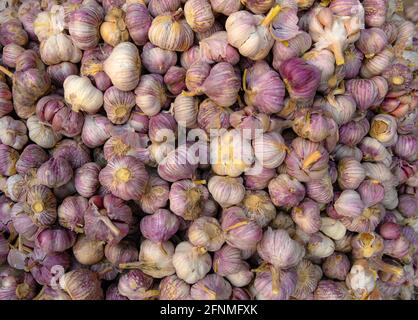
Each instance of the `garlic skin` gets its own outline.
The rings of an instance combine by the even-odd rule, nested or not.
[[[222,15],[228,16],[235,12],[239,11],[241,8],[241,4],[240,0],[209,0],[210,3],[214,12],[224,14]]]
[[[225,240],[221,227],[218,220],[212,217],[200,217],[193,221],[188,230],[188,238],[191,243],[196,247],[200,248],[204,248],[208,251],[212,251],[213,252],[219,250],[222,246],[224,244]]]
[[[78,269],[66,273],[60,277],[59,282],[61,288],[66,291],[73,300],[102,300],[104,295],[101,286],[101,282],[98,278],[97,274],[87,269]]]
[[[345,226],[338,220],[333,219],[329,217],[321,217],[321,224],[320,231],[327,236],[334,240],[339,241],[337,240],[342,240],[346,234],[347,231]]]
[[[198,183],[197,181],[196,183],[190,180],[181,180],[173,183],[171,187],[169,195],[170,205],[170,209],[172,212],[186,220],[193,220],[197,219],[201,215],[205,215],[210,209],[209,193],[205,186]]]
[[[313,293],[323,275],[321,268],[317,265],[312,263],[309,259],[303,259],[296,267],[297,278],[298,280],[296,284],[296,288],[292,294],[292,296],[300,300],[306,299],[310,299],[310,297]]]
[[[101,168],[96,162],[90,162],[85,164],[76,170],[74,176],[75,182],[74,180],[75,187],[78,193],[82,196],[88,198],[94,195],[99,187],[100,186],[98,177],[100,172]]]
[[[183,52],[189,49],[193,45],[194,35],[193,31],[185,19],[182,18],[184,10],[180,9],[172,13],[165,13],[156,17],[152,22],[151,26],[148,32],[148,36],[151,43],[163,49],[167,50]]]
[[[175,250],[173,257],[173,265],[176,271],[177,276],[181,279],[190,284],[193,284],[202,279],[203,279],[210,270],[212,265],[212,260],[210,255],[206,251],[194,246],[188,242],[185,241],[178,244]]]
[[[14,43],[21,46],[25,46],[28,42],[28,34],[24,29],[20,21],[14,17],[10,19],[2,22],[2,24],[0,27],[0,32],[2,36],[0,42],[4,46],[9,44]]]
[[[164,76],[164,82],[167,87],[168,90],[171,94],[176,95],[180,94],[182,91],[186,89],[185,81],[186,75],[186,70],[182,67],[175,66],[171,66],[167,71]]]
[[[64,8],[60,6],[53,6],[50,11],[45,11],[38,13],[33,23],[34,32],[37,37],[40,41],[44,41],[50,36],[58,34],[63,31],[65,27],[64,18]]]
[[[180,7],[182,2],[184,3],[186,1],[176,0],[148,0],[150,1],[145,1],[145,3],[148,3],[148,9],[151,14],[151,15],[155,17],[164,13],[169,12],[175,11]]]
[[[223,31],[219,31],[214,33],[210,36],[204,39],[199,42],[200,53],[200,57],[202,61],[209,63],[222,62],[227,62],[233,65],[237,64],[239,61],[239,54],[237,50],[228,43],[227,32]]]
[[[287,207],[293,207],[299,204],[299,202],[303,200],[306,192],[303,184],[296,179],[286,174],[281,174],[276,177],[270,180],[268,186],[268,190],[272,201],[274,205],[278,207],[282,206]]]
[[[152,43],[148,42],[143,48],[141,55],[141,60],[144,67],[151,73],[155,73],[164,75],[172,67],[176,65],[177,61],[177,54],[172,51],[162,49],[153,45]]]
[[[190,97],[182,94],[179,94],[175,99],[172,105],[171,111],[175,119],[179,125],[188,128],[195,128],[197,124],[197,117],[199,105],[198,99],[194,97]]]
[[[180,63],[183,68],[187,70],[192,65],[200,60],[200,49],[198,45],[194,45],[187,50],[181,53],[180,59]]]
[[[283,103],[285,92],[284,85],[278,73],[274,71],[263,61],[259,61],[250,68],[244,71],[243,82],[243,88],[245,92],[244,98],[247,104],[255,106],[259,111],[269,114],[279,112],[280,112],[283,107]]]
[[[82,54],[81,50],[76,47],[72,42],[70,37],[62,33],[55,35],[51,36],[46,40],[42,41],[40,47],[40,55],[43,62],[48,65],[53,65],[58,64],[62,62],[68,62],[77,63],[81,60]]]
[[[301,58],[295,58],[286,59],[279,67],[279,72],[288,91],[291,99],[302,102],[302,103],[311,101],[314,98],[316,91],[320,84],[321,78],[321,72],[316,66],[309,64]]]
[[[16,163],[19,157],[19,155],[17,151],[10,147],[6,145],[2,144],[0,144],[0,155],[2,162],[4,165],[0,166],[1,170],[0,174],[7,176],[11,176],[15,174],[16,174]]]
[[[220,136],[214,138],[210,146],[211,150],[212,170],[219,175],[224,175],[232,177],[237,177],[250,168],[254,160],[253,148],[248,140],[244,139],[241,133],[237,130],[231,130],[224,133]]]
[[[227,244],[233,247],[237,248],[241,250],[250,250],[254,251],[257,244],[261,239],[263,235],[262,232],[262,228],[254,221],[246,217],[245,213],[243,209],[239,207],[231,207],[224,210],[222,214],[222,218],[221,225],[224,232]]]
[[[290,269],[286,270],[280,269],[270,265],[266,267],[263,271],[257,273],[253,284],[250,289],[255,298],[259,300],[289,300],[291,295],[294,291],[296,287],[297,281],[297,274],[295,269]]]
[[[239,203],[244,199],[245,193],[245,188],[243,185],[243,181],[241,177],[235,178],[218,176],[214,176],[209,179],[208,185],[208,189],[215,201],[220,204],[224,208],[233,206]]]
[[[325,258],[329,256],[334,252],[335,248],[335,243],[331,239],[319,232],[316,233],[311,235],[309,238],[307,246],[307,250],[308,254],[314,257],[319,258]]]
[[[123,156],[125,157],[115,156],[108,162],[107,166],[100,171],[99,178],[100,183],[107,188],[116,196],[126,200],[137,200],[145,191],[147,181],[149,176],[145,169],[144,164],[137,159],[131,156]]]
[[[119,278],[118,286],[117,288],[121,295],[126,297],[130,300],[143,300],[152,299],[157,294],[156,290],[149,290],[153,283],[153,278],[139,270],[130,270]]]
[[[152,172],[149,177],[146,188],[145,192],[142,196],[139,202],[141,208],[145,213],[152,214],[157,210],[166,206],[169,198],[169,184],[164,180],[159,177],[156,173]]]
[[[336,280],[344,281],[350,269],[350,261],[346,255],[342,253],[335,252],[330,256],[325,259],[322,265],[322,270],[323,268],[324,275],[331,279]]]
[[[377,140],[382,143],[385,147],[394,145],[398,141],[397,126],[396,120],[392,116],[385,114],[379,114],[372,119],[369,133],[371,137]]]
[[[28,130],[28,135],[30,139],[38,145],[44,148],[48,149],[54,147],[58,141],[62,138],[61,134],[56,133],[48,126],[43,125],[40,121],[37,116],[31,116],[26,123]]]
[[[298,226],[301,230],[308,234],[312,234],[318,232],[320,229],[322,221],[320,216],[320,212],[319,205],[315,202],[308,198],[302,201],[298,206],[293,208],[291,214],[293,220]]]
[[[360,162],[354,159],[346,158],[339,161],[338,168],[338,183],[341,189],[357,189],[361,183],[365,178],[365,171]]]
[[[23,121],[15,120],[9,116],[3,116],[0,120],[0,141],[4,144],[13,147],[14,149],[21,150],[28,140],[27,133],[27,129]]]
[[[159,286],[160,294],[160,300],[186,300],[190,298],[190,286],[186,282],[174,275],[162,279]]]
[[[269,197],[268,193],[262,190],[256,190],[252,191],[247,191],[243,200],[238,206],[242,208],[246,216],[250,219],[256,222],[259,226],[264,227],[268,225],[276,216],[276,209]]]
[[[261,258],[278,268],[286,269],[297,265],[302,259],[305,254],[305,248],[295,241],[291,239],[287,231],[281,229],[273,230],[269,227],[264,233],[261,241],[257,246],[257,251]]]
[[[79,70],[77,65],[73,63],[69,62],[62,62],[62,63],[54,65],[48,66],[47,68],[47,72],[51,79],[52,83],[59,87],[62,87],[65,80],[68,76],[73,75],[77,75],[79,74]]]
[[[91,49],[97,46],[100,39],[100,35],[99,28],[104,16],[103,8],[93,0],[84,3],[80,8],[75,10],[71,15],[68,28],[70,34],[73,42],[77,47],[83,50]]]
[[[264,168],[276,168],[282,164],[286,156],[286,152],[287,148],[282,137],[279,133],[275,132],[269,132],[261,135],[257,137],[253,140],[253,146],[256,158]]]
[[[145,44],[148,40],[148,31],[151,25],[152,21],[152,17],[149,12],[145,4],[140,2],[132,2],[127,4],[125,21],[130,36],[136,45],[140,46]]]
[[[190,294],[192,299],[197,300],[227,300],[231,296],[232,292],[232,288],[229,282],[222,277],[216,274],[209,274],[195,284],[191,286]]]
[[[103,104],[103,93],[99,90],[94,87],[91,82],[87,77],[82,77],[75,75],[71,75],[65,79],[63,86],[64,88],[64,95],[66,102],[70,104],[73,111],[77,112],[82,111],[86,112],[90,114],[96,114]]]
[[[223,129],[221,128],[227,129],[230,125],[230,115],[232,111],[228,108],[223,107],[218,105],[210,99],[206,99],[200,103],[197,116],[197,121],[198,127],[204,130],[209,134],[217,129]]]
[[[105,112],[106,110],[107,117],[112,123],[117,124],[123,124],[128,121],[132,109],[135,105],[135,96],[132,92],[128,92],[120,90],[114,86],[112,86],[105,91],[103,98]]]
[[[198,32],[204,32],[208,30],[213,24],[215,20],[215,18],[212,12],[212,8],[208,0],[188,0],[184,6],[184,12],[185,18],[188,24],[189,24],[193,31]]]
[[[41,147],[36,144],[28,144],[22,151],[16,163],[16,171],[20,174],[25,174],[29,173],[33,169],[37,169],[43,163],[48,160],[48,155]]]
[[[36,185],[28,189],[26,204],[30,207],[28,215],[29,214],[36,225],[42,227],[46,227],[53,224],[57,217],[57,211],[56,206],[57,202],[55,198],[50,189],[45,186],[41,185]]]
[[[184,179],[190,179],[195,176],[195,172],[198,166],[196,163],[191,163],[191,159],[190,150],[186,145],[182,145],[174,150],[169,151],[166,155],[158,165],[158,173],[160,177],[167,181],[172,182],[178,181]]]
[[[273,46],[274,44],[274,40],[269,30],[269,26],[274,18],[276,17],[280,10],[280,6],[273,7],[266,17],[260,15],[254,15],[247,11],[238,11],[230,15],[226,21],[225,26],[228,36],[228,42],[233,46],[239,50],[240,54],[253,60],[260,60],[265,58]]]
[[[2,117],[8,114],[13,111],[12,95],[11,91],[6,83],[2,81],[0,81],[0,116]]]
[[[178,230],[180,223],[179,219],[173,214],[169,211],[164,209],[157,209],[153,214],[145,216],[141,220],[140,225],[140,229],[143,236],[152,241],[157,242],[164,242],[169,240]]]
[[[291,144],[291,151],[286,155],[285,162],[288,174],[302,182],[307,182],[321,178],[328,172],[328,162],[329,154],[321,144],[315,143],[299,137],[293,140]]]
[[[73,171],[69,162],[65,159],[61,157],[56,158],[52,157],[40,166],[37,171],[37,179],[40,184],[45,185],[50,188],[54,188],[62,186],[69,182],[73,176]]]
[[[317,287],[314,293],[314,300],[350,300],[350,295],[346,286],[344,282],[328,280],[320,280]]]
[[[354,296],[358,298],[363,298],[368,296],[374,289],[376,285],[375,282],[377,277],[375,272],[369,268],[368,263],[364,260],[355,261],[346,279],[346,283],[348,288],[350,288]]]
[[[159,113],[161,109],[165,106],[167,102],[167,98],[164,85],[162,76],[157,74],[149,74],[141,77],[141,80],[135,90],[136,100],[137,105],[145,114],[149,116],[153,116]]]
[[[365,0],[363,3],[365,14],[365,22],[368,27],[381,27],[385,22],[388,8],[387,5],[387,1],[375,0]]]
[[[123,10],[116,7],[114,7],[109,11],[108,11],[105,17],[103,22],[100,27],[100,34],[103,40],[107,43],[114,47],[118,45],[119,43],[123,42],[128,41],[129,37],[129,33],[127,29],[125,22],[125,14]]]
[[[141,71],[141,61],[138,49],[132,42],[121,42],[113,49],[109,57],[103,62],[103,70],[110,78],[114,86],[123,91],[130,91],[135,89],[140,79]]]

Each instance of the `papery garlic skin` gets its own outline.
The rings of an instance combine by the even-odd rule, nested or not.
[[[160,112],[161,108],[167,103],[167,98],[164,85],[162,76],[157,74],[150,74],[142,76],[141,80],[135,90],[136,99],[136,103],[145,114],[149,116],[153,116]]]
[[[305,248],[303,247],[297,242],[290,238],[289,234],[284,230],[279,229],[273,230],[269,227],[264,233],[263,237],[257,247],[257,251],[262,259],[270,263],[279,268],[285,269],[290,267],[295,266],[299,263],[305,254]]]
[[[127,92],[120,90],[113,86],[105,90],[104,97],[104,108],[107,114],[107,117],[115,124],[122,124],[128,121],[132,109],[135,105],[135,95],[131,92]]]
[[[229,282],[222,277],[216,274],[209,274],[199,281],[193,285],[192,285],[190,293],[192,299],[197,300],[226,300],[230,297],[232,292],[232,288]]]
[[[237,130],[232,130],[226,132],[219,137],[216,137],[211,144],[211,149],[212,169],[217,175],[226,175],[232,177],[237,177],[250,167],[254,160],[253,149],[248,140],[244,139],[242,134]]]
[[[237,204],[241,202],[245,195],[245,189],[242,183],[242,178],[235,178],[218,176],[214,176],[209,179],[208,185],[208,189],[215,201],[219,203],[223,207],[229,207]]]
[[[269,26],[271,22],[280,10],[279,6],[270,11],[269,15],[265,17],[261,15],[254,15],[246,11],[241,10],[231,14],[226,21],[225,27],[228,34],[228,42],[239,50],[240,54],[253,60],[260,60],[265,58],[273,46],[274,44],[274,40],[269,31]]]
[[[332,239],[337,241],[343,239],[346,234],[346,228],[340,221],[333,219],[329,217],[321,217],[321,224],[320,231]]]
[[[214,12],[222,13],[226,16],[228,16],[237,11],[240,10],[241,6],[241,2],[238,0],[209,0],[210,3]]]
[[[194,37],[194,34],[191,28],[188,24],[185,19],[182,19],[183,11],[181,9],[171,14],[167,13],[158,16],[154,19],[148,32],[148,36],[151,43],[163,49],[174,51],[184,52],[192,46]]]
[[[225,241],[223,233],[221,227],[219,223],[215,218],[211,217],[201,217],[193,221],[188,230],[188,237],[190,242],[195,246],[200,248],[204,248],[209,251],[216,251],[220,249]]]
[[[129,33],[126,26],[124,19],[125,19],[125,14],[123,10],[116,7],[113,7],[106,15],[103,22],[100,27],[100,32],[101,36],[105,42],[113,46],[113,47],[117,46],[120,42],[128,41],[129,37]]]
[[[99,174],[99,179],[100,183],[110,190],[114,195],[125,200],[137,200],[145,191],[146,184],[149,176],[145,169],[144,164],[137,159],[131,156],[126,156],[124,157],[115,157],[110,160],[106,167],[101,170]]]
[[[148,40],[148,31],[150,27],[152,22],[152,18],[145,4],[138,2],[132,2],[127,5],[125,22],[128,29],[130,35],[132,39],[136,45],[144,45]]]
[[[93,48],[98,44],[100,37],[99,27],[103,19],[104,15],[103,9],[94,1],[88,1],[78,9],[72,13],[71,18],[69,24],[69,32],[75,45],[81,49],[85,50]]]
[[[213,24],[215,20],[210,3],[206,0],[190,0],[185,3],[184,10],[185,17],[187,22],[190,26],[195,32],[204,32],[208,30]]]
[[[141,61],[138,49],[132,42],[121,42],[113,49],[110,55],[103,64],[103,69],[111,80],[114,86],[123,91],[131,91],[137,86],[140,79],[141,71]]]
[[[173,258],[173,264],[176,271],[177,276],[181,279],[190,284],[196,283],[199,280],[205,277],[206,274],[211,270],[212,260],[209,254],[204,251],[206,250],[201,250],[197,247],[193,247],[189,242],[185,241],[180,243],[176,248]]]
[[[54,132],[51,128],[41,124],[39,120],[36,116],[31,116],[27,121],[28,132],[29,131],[28,135],[30,139],[40,146],[44,148],[50,148],[54,147],[59,140],[63,137],[59,134]]]
[[[14,120],[11,116],[3,116],[0,120],[0,140],[2,143],[12,147],[18,150],[22,149],[25,144],[26,144],[28,140],[27,135],[27,129],[23,122],[18,120]]]
[[[94,87],[91,82],[87,77],[80,77],[76,75],[69,75],[64,82],[64,94],[66,102],[70,104],[72,108],[75,112],[84,111],[90,114],[96,113],[102,107],[103,103],[103,96],[102,92]]]

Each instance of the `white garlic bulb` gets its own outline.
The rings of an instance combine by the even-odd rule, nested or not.
[[[34,115],[29,118],[26,123],[29,133],[29,138],[38,145],[43,148],[48,149],[54,147],[58,141],[62,138],[61,134],[56,133],[50,126],[45,125],[41,123],[37,116]]]
[[[208,189],[213,197],[222,207],[226,208],[237,204],[241,202],[244,198],[246,189],[243,184],[243,179],[240,177],[234,178],[230,177],[214,176],[209,179],[208,185]]]
[[[82,111],[92,114],[96,113],[102,107],[103,103],[103,93],[95,87],[87,77],[82,77],[75,75],[71,75],[66,78],[63,85],[64,89],[64,95],[66,102],[70,104],[73,110],[77,112]]]
[[[103,62],[103,69],[107,75],[108,75],[115,87],[123,91],[130,91],[136,88],[140,79],[141,71],[141,62],[138,49],[132,42],[122,42],[115,47],[109,57]]]
[[[199,248],[195,247],[187,241],[184,241],[177,245],[173,258],[173,264],[176,271],[177,276],[181,279],[185,281],[190,284],[195,284],[198,280],[203,279],[210,270],[212,265],[212,260],[210,256],[203,248]]]

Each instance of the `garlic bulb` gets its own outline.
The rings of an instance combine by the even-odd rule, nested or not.
[[[241,177],[235,178],[218,176],[214,176],[209,179],[208,185],[208,189],[215,201],[219,203],[223,208],[229,207],[235,205],[239,203],[244,199],[245,193],[245,188],[243,185],[243,181]]]
[[[28,119],[26,124],[28,128],[29,133],[28,134],[30,139],[38,145],[44,148],[48,149],[54,147],[58,141],[63,137],[59,134],[52,130],[52,128],[41,123],[37,116],[33,116]]]
[[[178,244],[175,250],[173,257],[173,265],[176,271],[177,276],[181,279],[185,281],[190,284],[196,283],[198,280],[203,279],[210,270],[212,265],[212,260],[210,255],[203,248],[193,247],[193,245],[186,241]]]
[[[129,33],[126,25],[124,20],[125,14],[123,10],[114,6],[106,15],[104,19],[105,21],[101,24],[100,28],[100,32],[101,36],[105,42],[115,47],[120,43],[129,40]]]
[[[220,136],[214,138],[211,144],[211,150],[212,170],[219,175],[226,175],[232,177],[236,177],[240,175],[245,171],[250,168],[254,160],[253,148],[248,140],[244,139],[242,134],[237,130],[231,130],[224,133]]]
[[[70,104],[73,110],[77,112],[84,111],[90,114],[96,114],[103,104],[103,93],[92,85],[91,81],[86,77],[82,77],[75,75],[71,75],[65,79],[63,86],[64,88],[64,95],[66,102]]]
[[[141,62],[138,49],[132,42],[122,42],[115,47],[109,57],[103,62],[103,69],[107,75],[108,75],[115,87],[123,91],[131,91],[137,86],[140,78],[141,70]]]
[[[270,33],[269,26],[282,8],[278,5],[272,8],[267,16],[258,15],[254,15],[247,11],[239,11],[231,14],[226,21],[225,26],[228,36],[228,42],[239,50],[240,54],[253,60],[260,60],[265,58],[273,46],[274,44],[274,39]]]
[[[184,14],[187,22],[194,32],[204,32],[208,30],[213,24],[215,20],[210,3],[206,0],[189,0],[185,3],[184,10]]]
[[[103,9],[97,2],[93,0],[89,0],[84,2],[79,9],[76,9],[71,15],[71,20],[70,18],[68,29],[71,36],[72,40],[76,46],[83,50],[87,50],[96,47],[99,42],[100,38],[100,34],[99,30],[104,14]]]
[[[63,33],[59,33],[59,34],[48,37],[46,40],[42,41],[39,50],[41,58],[44,63],[48,65],[53,65],[58,64],[62,62],[68,62],[77,63],[81,60],[82,54],[81,50],[75,46],[69,36]]]
[[[157,16],[152,22],[148,35],[150,42],[163,49],[183,52],[187,50],[193,45],[194,35],[193,31],[188,24],[185,19],[182,18],[184,10],[180,9],[175,12]]]

